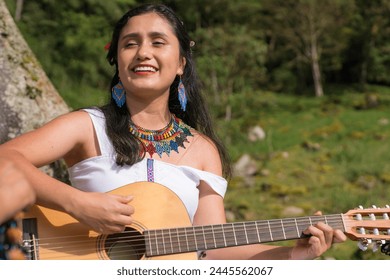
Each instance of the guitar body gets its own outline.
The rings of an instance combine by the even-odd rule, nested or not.
[[[127,185],[114,190],[108,193],[120,195],[131,195],[135,197],[131,203],[136,210],[133,216],[135,222],[127,227],[124,233],[109,235],[103,235],[91,230],[66,213],[34,205],[25,216],[23,227],[24,240],[31,240],[29,245],[32,249],[31,259],[77,260],[86,259],[90,260],[107,259],[172,259],[176,260],[187,259],[197,259],[197,252],[165,255],[149,258],[145,258],[145,243],[143,235],[145,230],[154,229],[191,226],[190,219],[182,202],[174,193],[164,186],[155,183],[141,182]]]

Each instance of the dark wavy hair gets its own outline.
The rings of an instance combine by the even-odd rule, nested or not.
[[[145,152],[142,146],[136,138],[129,131],[128,127],[130,120],[130,116],[126,106],[119,108],[116,104],[111,95],[111,88],[117,84],[119,80],[117,57],[117,52],[119,37],[122,29],[131,17],[148,13],[156,13],[167,21],[171,26],[174,33],[178,39],[180,47],[180,55],[186,59],[184,72],[181,78],[185,88],[188,101],[186,111],[182,111],[180,105],[178,97],[178,89],[179,79],[178,75],[170,87],[169,104],[169,110],[187,124],[210,138],[214,143],[218,149],[222,162],[224,175],[229,178],[231,174],[230,161],[227,152],[224,146],[217,136],[212,126],[212,121],[204,100],[201,94],[201,85],[197,74],[192,56],[190,37],[186,31],[183,23],[173,10],[162,4],[145,4],[128,11],[116,24],[113,31],[110,47],[108,51],[107,58],[108,62],[115,67],[115,73],[111,81],[110,96],[110,101],[101,108],[106,118],[107,130],[108,136],[112,142],[116,153],[116,163],[121,166],[125,165],[131,165],[139,161],[145,156]]]

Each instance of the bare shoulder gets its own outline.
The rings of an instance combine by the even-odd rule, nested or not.
[[[0,149],[16,151],[25,156],[29,161],[38,166],[43,165],[63,157],[72,151],[81,147],[85,146],[85,143],[91,142],[94,136],[93,131],[93,126],[87,112],[81,111],[75,111],[57,117],[39,128],[19,136],[2,145]]]
[[[63,137],[69,141],[70,140],[77,142],[82,142],[85,137],[88,137],[89,133],[93,131],[92,123],[89,116],[87,112],[79,110],[81,111],[74,111],[60,116],[54,119],[35,131],[37,134],[41,134],[46,135],[54,132],[57,134],[56,138]]]
[[[213,173],[220,176],[222,175],[221,161],[218,150],[214,142],[210,138],[203,134],[195,130],[190,131],[193,135],[190,141],[190,146],[187,152],[186,161],[191,161],[192,163],[197,165],[196,168]]]

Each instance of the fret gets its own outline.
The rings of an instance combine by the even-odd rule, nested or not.
[[[196,251],[198,249],[195,237],[195,232],[194,228],[187,228],[186,231],[186,238],[188,241],[188,251]]]
[[[248,243],[249,245],[248,236],[248,235],[246,227],[246,223],[243,223],[245,235],[247,245]]]
[[[322,222],[326,223],[325,222],[324,216],[311,216],[313,217],[309,217],[313,223],[313,224],[317,224],[318,222]]]
[[[221,248],[226,247],[226,241],[224,231],[223,224],[219,225],[214,225],[212,226],[213,230],[213,236],[215,248]]]
[[[202,225],[201,229],[202,227],[202,231],[204,243],[205,248],[203,249],[208,249],[207,244],[206,238],[205,235],[204,227]]]
[[[164,230],[156,230],[154,231],[155,235],[156,248],[157,252],[161,254],[161,253],[166,254],[166,252],[165,243],[170,244],[169,237],[170,236],[166,234],[165,235]]]
[[[217,248],[216,244],[216,240],[212,225],[208,226],[205,226],[204,228],[204,232],[205,244],[207,248],[208,249]]]
[[[170,235],[170,239],[171,243],[172,253],[179,253],[181,252],[180,243],[178,232],[178,229],[171,229],[169,233]]]
[[[301,235],[298,227],[297,220],[298,219],[294,218],[296,231],[297,231],[297,236],[300,236]]]
[[[310,217],[299,217],[301,218],[296,218],[297,226],[299,234],[299,238],[300,237],[303,235],[303,231],[311,225],[311,222]]]
[[[190,251],[189,242],[187,234],[187,231],[185,227],[184,230],[184,234],[186,242],[187,251]]]
[[[176,233],[177,237],[176,235],[178,246],[179,252],[182,252],[181,248],[181,244],[180,239],[179,231],[180,230],[176,229]]]
[[[260,236],[259,232],[258,223],[259,222],[255,221],[256,230],[258,242],[261,243],[262,242]]]
[[[273,241],[272,231],[271,230],[270,223],[271,222],[267,221],[268,225],[268,227],[270,235],[271,241]]]
[[[179,250],[179,252],[188,252],[188,242],[186,234],[186,228],[178,228],[177,231],[177,238]]]
[[[162,242],[163,246],[163,250],[164,254],[170,253],[174,253],[173,252],[172,240],[171,229],[163,229],[161,233],[163,235]]]
[[[299,238],[301,234],[300,233],[298,229],[296,219],[292,218],[286,218],[288,219],[283,219],[284,238],[286,240]]]
[[[145,249],[146,253],[145,251],[146,256],[152,256],[153,254],[153,247],[151,243],[150,232],[151,231],[146,231],[144,232],[145,240]]]
[[[199,250],[197,249],[199,248],[198,245],[196,235],[196,228],[193,228],[193,233],[194,241],[195,249]]]
[[[281,226],[283,234],[284,239],[286,239],[286,235],[284,226],[283,221],[282,219],[281,222]]]
[[[272,233],[271,233],[269,221],[257,221],[257,226],[259,237],[259,238],[261,241],[262,242],[268,242],[273,241],[272,237]]]
[[[221,227],[222,229],[224,244],[226,248],[227,246],[226,238],[225,234],[224,225],[222,223]]]
[[[214,248],[218,248],[217,245],[215,235],[214,228],[212,224],[211,226],[211,232],[213,239],[214,244]]]
[[[154,239],[156,251],[157,256],[159,254],[158,245],[157,231],[154,231]]]
[[[277,220],[275,219],[276,220],[271,220],[268,222],[270,230],[271,230],[272,237],[272,241],[282,240],[284,239],[282,223],[282,220],[278,219]]]
[[[337,229],[344,231],[345,231],[344,224],[343,215],[341,214],[331,216],[333,217],[329,223],[329,224],[332,228]]]
[[[245,223],[241,222],[239,223],[235,223],[234,226],[236,241],[235,239],[236,245],[241,245],[248,244],[247,234],[246,230],[246,226]]]
[[[252,222],[246,222],[245,224],[246,234],[247,244],[252,244],[261,242],[260,241],[260,240],[257,227],[257,223],[254,221]]]
[[[224,229],[225,241],[227,247],[231,246],[235,246],[236,245],[236,241],[234,229],[233,224],[229,223],[230,224],[225,224],[223,225]]]
[[[234,237],[234,245],[238,245],[237,240],[236,232],[235,228],[235,224],[232,224],[232,229]]]
[[[205,242],[203,232],[203,228],[200,226],[198,226],[194,228],[194,233],[195,239],[197,250],[202,250],[206,249],[205,246]]]

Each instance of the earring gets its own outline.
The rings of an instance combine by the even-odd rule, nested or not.
[[[181,76],[180,79],[178,87],[178,97],[181,107],[181,108],[184,112],[186,110],[187,100],[185,88],[183,82],[182,84]]]
[[[120,108],[125,104],[126,98],[126,94],[125,90],[121,81],[119,79],[119,81],[112,89],[112,96],[118,107]]]

